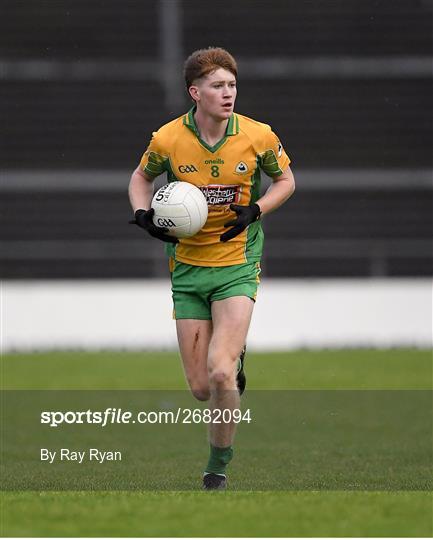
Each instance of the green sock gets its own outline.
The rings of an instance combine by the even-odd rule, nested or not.
[[[210,448],[210,455],[207,467],[206,466],[205,472],[210,473],[221,474],[225,474],[226,467],[231,460],[233,456],[233,450],[232,446],[224,447],[226,448],[214,447],[211,443]]]

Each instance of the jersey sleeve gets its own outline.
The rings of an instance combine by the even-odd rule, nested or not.
[[[284,149],[277,135],[268,127],[265,133],[263,144],[264,148],[260,155],[260,167],[267,175],[272,177],[281,175],[288,167],[291,161]]]
[[[153,132],[151,142],[141,158],[140,165],[142,171],[153,177],[157,177],[165,171],[167,170],[167,164],[169,159],[168,154],[161,143],[161,138],[157,132]]]

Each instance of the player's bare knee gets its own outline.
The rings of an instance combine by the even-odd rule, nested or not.
[[[201,401],[205,401],[209,400],[210,396],[210,390],[208,382],[203,382],[199,380],[195,379],[188,378],[188,383],[192,394],[197,400]]]
[[[210,397],[210,391],[208,387],[194,387],[196,388],[191,388],[191,391],[193,395],[197,400],[202,401],[208,401]]]
[[[230,388],[234,382],[234,375],[233,370],[228,367],[219,367],[210,370],[209,377],[210,385],[214,387]]]

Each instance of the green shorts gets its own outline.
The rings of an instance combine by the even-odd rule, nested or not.
[[[192,319],[211,320],[211,302],[235,296],[246,296],[255,301],[260,280],[259,276],[261,271],[259,262],[247,263],[223,267],[203,267],[191,265],[175,261],[172,267],[171,279],[172,283],[172,294],[174,306],[173,318],[178,319]]]

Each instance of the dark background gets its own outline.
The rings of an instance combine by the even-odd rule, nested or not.
[[[152,131],[190,107],[180,76],[183,60],[194,50],[211,45],[226,47],[239,61],[237,111],[273,126],[291,159],[298,187],[293,199],[263,221],[266,235],[264,273],[272,277],[426,276],[431,274],[432,184],[432,141],[431,60],[432,2],[428,0],[219,0],[213,3],[196,0],[105,1],[55,0],[39,2],[2,0],[0,22],[1,110],[2,134],[0,151],[1,189],[0,265],[3,278],[90,278],[167,277],[162,245],[126,223],[131,215],[126,193],[129,177],[145,149]],[[167,97],[167,73],[172,74],[178,100]],[[166,14],[171,8],[175,23]]]

